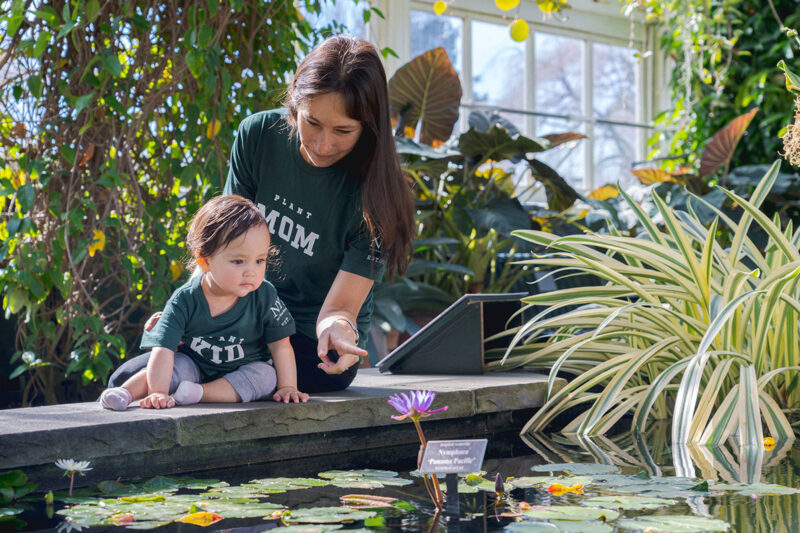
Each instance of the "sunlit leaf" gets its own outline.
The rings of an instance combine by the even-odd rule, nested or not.
[[[780,60],[777,65],[785,74],[786,80],[786,89],[793,92],[800,92],[800,77],[788,68],[784,60]]]
[[[588,194],[588,197],[594,199],[602,201],[615,198],[619,196],[619,191],[617,187],[613,185],[608,184],[594,190]]]
[[[458,76],[442,46],[425,52],[397,70],[389,81],[390,104],[392,112],[405,118],[405,125],[415,129],[417,122],[421,120],[420,142],[430,145],[435,140],[447,140],[459,115],[459,108],[462,91]]]
[[[639,180],[643,185],[650,185],[656,183],[660,183],[671,182],[680,183],[680,181],[674,177],[674,175],[662,169],[635,169],[631,171]]]

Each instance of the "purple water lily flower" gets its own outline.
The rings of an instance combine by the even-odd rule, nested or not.
[[[400,413],[400,416],[392,415],[392,419],[403,420],[407,418],[414,420],[431,415],[431,414],[447,410],[448,406],[433,410],[428,410],[434,399],[436,394],[434,391],[427,390],[423,391],[410,391],[408,394],[402,393],[390,396],[388,403]]]

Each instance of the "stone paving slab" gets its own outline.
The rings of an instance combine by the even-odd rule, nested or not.
[[[390,394],[417,389],[429,389],[438,392],[433,407],[448,405],[449,409],[435,416],[436,420],[455,422],[448,438],[456,438],[460,421],[474,421],[463,425],[464,437],[509,419],[501,414],[517,411],[531,411],[544,403],[546,376],[524,372],[502,373],[477,376],[407,375],[380,374],[376,369],[362,369],[347,391],[314,395],[308,403],[287,405],[270,402],[255,402],[247,404],[202,404],[163,410],[149,410],[133,407],[124,412],[107,411],[92,403],[0,410],[0,469],[39,467],[48,472],[56,458],[71,458],[104,464],[95,475],[129,475],[134,472],[176,473],[200,469],[199,464],[211,468],[262,461],[274,456],[273,450],[280,449],[280,457],[288,459],[327,453],[337,445],[346,448],[359,444],[368,435],[364,446],[387,446],[414,438],[413,429],[391,419],[396,412],[386,401]],[[497,420],[487,425],[485,418]]]

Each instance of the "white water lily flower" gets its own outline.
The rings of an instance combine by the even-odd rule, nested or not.
[[[61,469],[64,470],[66,475],[70,475],[76,473],[82,473],[92,469],[90,466],[90,461],[77,461],[73,459],[60,459],[55,462],[56,466]]]

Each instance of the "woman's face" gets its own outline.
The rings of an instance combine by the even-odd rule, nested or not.
[[[359,140],[363,128],[360,121],[348,117],[345,111],[344,98],[338,93],[327,93],[305,101],[298,106],[297,113],[297,125],[300,142],[300,152],[305,161],[316,167],[327,167],[333,165],[349,154]]]

